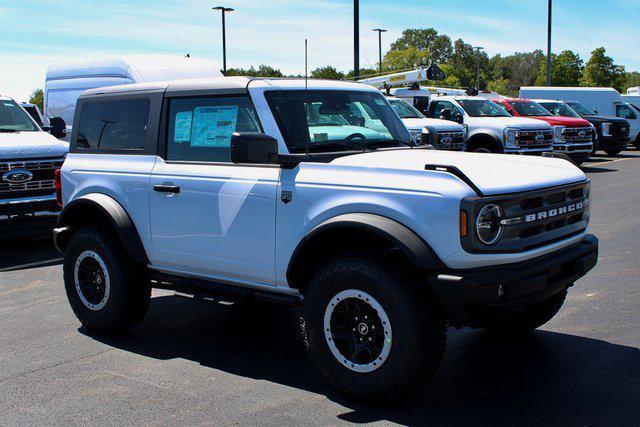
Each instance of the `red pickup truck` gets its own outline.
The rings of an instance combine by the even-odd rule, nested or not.
[[[595,130],[587,120],[576,118],[555,116],[550,113],[545,108],[533,101],[526,99],[519,99],[501,98],[493,101],[506,108],[509,113],[516,117],[525,117],[542,120],[553,126],[554,132],[554,137],[553,141],[554,151],[565,154],[578,166],[588,158],[593,148],[593,144],[595,137]]]

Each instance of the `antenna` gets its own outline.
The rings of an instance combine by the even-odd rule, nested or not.
[[[308,110],[309,106],[308,97],[308,82],[307,84],[308,78],[308,41],[309,40],[305,39],[305,106],[304,110],[305,112],[305,116],[308,116]],[[307,135],[305,141],[305,155],[309,156],[309,149],[310,137],[311,136]]]

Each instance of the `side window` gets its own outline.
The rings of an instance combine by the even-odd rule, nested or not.
[[[211,162],[230,162],[230,142],[233,132],[261,132],[256,112],[248,97],[244,96],[233,97],[172,98],[169,104],[169,120],[167,140],[167,160]]]
[[[633,110],[629,107],[626,105],[617,105],[616,108],[616,116],[631,120],[636,120],[637,116]]]
[[[143,150],[146,145],[146,132],[149,119],[150,101],[146,99],[133,99],[129,100],[86,102],[82,107],[77,137],[77,150],[88,149],[121,150]]]
[[[437,101],[436,104],[433,114],[434,119],[435,118],[439,118],[443,110],[448,109],[454,112],[453,107],[449,102],[443,101]]]

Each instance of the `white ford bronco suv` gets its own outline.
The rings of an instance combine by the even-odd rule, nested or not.
[[[10,98],[0,95],[0,238],[40,233],[45,229],[51,230],[54,225],[60,208],[57,202],[54,181],[55,171],[61,167],[68,150],[68,144],[59,140],[48,132],[44,132],[24,108]],[[52,134],[61,130],[54,128]]]
[[[534,119],[511,116],[504,107],[487,98],[470,96],[437,96],[432,98],[429,107],[429,113],[430,117],[456,121],[468,125],[467,146],[467,151],[487,153],[532,154],[552,153],[553,149],[553,141],[554,135],[553,128],[548,123]]]
[[[566,160],[426,150],[412,145],[409,133],[382,94],[368,85],[342,82],[224,77],[208,79],[118,86],[85,91],[78,101],[70,151],[61,171],[63,209],[53,239],[64,255],[64,282],[71,307],[85,328],[100,334],[121,332],[141,321],[150,303],[150,288],[162,288],[212,298],[260,298],[302,305],[304,337],[310,356],[325,377],[343,392],[361,398],[386,398],[400,395],[434,374],[444,354],[446,326],[470,326],[508,332],[525,332],[546,323],[560,309],[569,287],[597,263],[598,240],[586,232],[589,216],[589,179]],[[373,130],[337,119],[351,112],[354,103],[374,111],[386,128]]]

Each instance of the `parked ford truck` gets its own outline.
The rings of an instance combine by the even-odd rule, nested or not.
[[[560,309],[571,286],[597,263],[598,240],[587,232],[590,208],[590,182],[584,173],[566,160],[428,150],[418,146],[380,91],[364,84],[330,81],[227,77],[102,88],[86,92],[78,98],[70,152],[59,175],[63,208],[53,241],[64,254],[64,284],[70,305],[80,322],[90,331],[102,334],[122,333],[144,319],[153,287],[171,289],[209,299],[232,298],[241,304],[249,297],[302,305],[304,340],[311,359],[332,385],[355,398],[387,400],[402,396],[435,374],[444,355],[447,325],[480,327],[508,334],[523,334],[549,321]],[[371,109],[381,122],[353,124],[343,119],[357,107]]]
[[[468,127],[467,144],[467,151],[486,153],[537,154],[553,151],[553,130],[550,124],[537,120],[511,116],[505,108],[488,99],[482,97],[462,96],[438,96],[432,98],[429,107],[430,117],[456,121]]]
[[[534,101],[525,99],[516,99],[502,98],[494,101],[505,107],[509,113],[515,117],[526,117],[541,120],[553,126],[554,135],[553,140],[553,145],[554,151],[567,155],[576,165],[580,165],[588,158],[593,148],[593,142],[596,136],[594,127],[586,120],[578,118],[555,116],[543,107]]]

